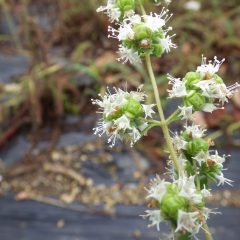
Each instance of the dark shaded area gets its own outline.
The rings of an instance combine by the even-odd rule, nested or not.
[[[138,216],[144,212],[145,207],[136,207],[132,206],[124,207],[119,207],[115,217],[110,217],[95,215],[84,212],[84,207],[80,205],[76,205],[80,212],[48,206],[40,203],[30,201],[18,202],[14,201],[11,197],[0,198],[1,209],[0,216],[0,224],[1,240],[17,239],[22,240],[34,239],[35,240],[64,240],[90,240],[97,239],[101,240],[124,239],[144,239],[149,240],[156,239],[159,235],[155,229],[147,229],[145,221]],[[222,240],[237,240],[240,234],[240,230],[238,226],[238,220],[240,217],[240,211],[229,207],[223,207],[219,209],[223,215],[213,215],[209,222],[214,235],[215,239]],[[62,228],[57,227],[59,220],[65,222]],[[167,227],[162,228],[163,232]]]

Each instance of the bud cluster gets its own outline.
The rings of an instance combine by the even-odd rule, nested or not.
[[[149,55],[159,57],[165,52],[169,52],[171,47],[175,48],[177,46],[171,42],[171,38],[174,36],[169,36],[168,33],[172,28],[171,27],[167,29],[164,28],[171,15],[168,15],[168,10],[164,9],[160,14],[153,14],[141,16],[136,14],[124,19],[124,21],[120,24],[118,29],[109,26],[109,37],[116,38],[120,43],[119,48],[119,52],[120,56],[119,60],[123,60],[124,63],[128,61],[133,64],[141,62],[141,58]]]
[[[187,175],[190,176],[197,174],[199,179],[200,188],[203,189],[206,187],[208,188],[211,181],[218,181],[218,185],[226,183],[230,185],[232,181],[224,177],[223,172],[223,164],[225,161],[226,155],[220,156],[217,151],[210,150],[210,147],[214,145],[213,140],[206,140],[204,137],[206,130],[197,125],[193,125],[191,126],[185,126],[185,130],[180,133],[180,135],[175,134],[175,135],[172,139],[173,145],[177,153],[178,157],[183,165]]]
[[[188,72],[182,80],[178,78],[178,79],[169,76],[170,82],[172,85],[172,89],[168,90],[170,98],[183,98],[183,106],[179,107],[181,111],[180,116],[184,119],[189,119],[195,111],[199,111],[202,110],[206,112],[212,112],[215,110],[223,107],[224,103],[228,102],[228,99],[232,97],[233,94],[239,86],[237,83],[227,87],[224,83],[222,79],[217,73],[220,67],[225,60],[223,58],[220,62],[215,56],[214,61],[209,61],[207,64],[206,58],[202,57],[202,65],[198,66],[196,72]]]
[[[142,87],[138,87],[138,91],[134,91],[128,92],[120,89],[114,88],[115,92],[112,94],[108,88],[108,93],[102,97],[102,100],[92,100],[92,103],[99,106],[99,111],[102,115],[102,119],[98,122],[98,126],[94,129],[96,134],[100,135],[106,133],[109,138],[108,141],[113,146],[115,145],[116,139],[130,141],[131,145],[132,145],[139,140],[143,132],[148,126],[146,118],[150,117],[151,118],[154,111],[152,108],[156,105],[152,104],[142,104],[146,96],[141,90]]]
[[[155,206],[159,208],[158,210],[147,210],[146,213],[145,218],[148,217],[151,222],[150,227],[156,225],[157,229],[160,230],[159,224],[163,221],[170,222],[173,228],[175,233],[182,235],[193,236],[198,233],[200,229],[205,222],[211,212],[211,210],[205,207],[205,198],[209,196],[210,192],[206,189],[199,191],[196,189],[194,176],[188,177],[183,176],[179,178],[172,183],[161,180],[158,176],[152,180],[151,184],[149,189],[147,189],[148,193],[147,197],[151,199]]]

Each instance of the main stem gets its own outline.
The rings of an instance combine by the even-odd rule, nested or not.
[[[213,240],[213,238],[210,231],[208,226],[207,223],[204,223],[203,226],[205,234],[205,236],[206,240]]]
[[[174,165],[174,166],[179,174],[179,175],[183,175],[183,171],[182,167],[179,162],[175,151],[172,144],[168,127],[168,123],[165,118],[160,98],[156,81],[151,62],[150,56],[148,54],[146,57],[146,63],[148,72],[152,85],[154,93],[155,99],[157,106],[158,111],[160,118],[162,124],[161,125],[166,143],[172,160]],[[213,238],[208,227],[207,223],[204,223],[203,226],[206,240],[213,240]]]
[[[183,174],[183,170],[177,158],[177,156],[173,146],[171,142],[171,139],[168,127],[168,125],[165,118],[161,102],[155,77],[152,66],[150,57],[148,54],[146,57],[146,64],[148,72],[152,85],[154,93],[156,103],[158,111],[162,125],[161,125],[164,136],[168,149],[169,152],[175,168],[176,168],[177,172],[181,175]]]

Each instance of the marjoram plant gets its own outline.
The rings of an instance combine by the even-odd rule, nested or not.
[[[223,164],[227,156],[220,156],[217,151],[210,149],[214,143],[205,136],[206,130],[192,123],[192,116],[194,112],[199,111],[212,112],[223,107],[239,86],[237,83],[229,87],[225,85],[221,77],[217,74],[225,59],[219,60],[215,57],[213,61],[208,61],[203,56],[201,64],[195,71],[189,72],[181,79],[168,76],[171,88],[168,92],[169,98],[178,98],[182,100],[181,106],[169,117],[165,118],[151,61],[151,57],[160,57],[177,46],[172,42],[173,35],[168,35],[172,28],[166,27],[167,23],[172,16],[164,6],[160,13],[146,13],[144,5],[147,1],[157,5],[171,3],[167,0],[108,0],[105,6],[100,6],[96,12],[104,12],[115,26],[108,28],[109,33],[108,37],[116,39],[119,43],[118,60],[124,63],[139,64],[145,62],[155,97],[155,104],[143,104],[147,97],[143,90],[143,86],[139,86],[138,90],[129,92],[115,87],[112,93],[108,88],[106,94],[99,99],[91,101],[99,107],[99,111],[102,116],[95,129],[95,134],[108,136],[108,141],[113,147],[118,139],[129,142],[132,146],[153,127],[161,127],[169,154],[169,171],[172,181],[166,181],[158,176],[152,180],[147,191],[147,197],[155,208],[147,211],[143,218],[149,218],[150,222],[149,226],[156,226],[158,231],[160,223],[164,221],[170,224],[171,230],[168,239],[187,240],[195,238],[201,228],[208,240],[213,239],[207,224],[208,217],[214,212],[205,206],[206,198],[211,195],[209,188],[210,182],[216,182],[218,186],[225,183],[231,185],[232,181],[224,177],[223,170]],[[178,133],[170,134],[169,124],[179,120],[185,120],[184,128]],[[160,118],[153,119],[155,112],[155,107]]]

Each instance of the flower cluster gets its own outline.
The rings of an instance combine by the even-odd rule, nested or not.
[[[124,63],[128,61],[133,64],[141,62],[141,58],[147,55],[157,56],[157,57],[161,56],[165,52],[169,52],[171,48],[176,48],[176,45],[172,43],[171,38],[175,35],[169,36],[168,33],[171,29],[171,27],[164,29],[165,26],[171,15],[168,14],[168,10],[163,8],[162,12],[158,15],[159,14],[153,14],[141,16],[136,14],[124,19],[124,21],[120,24],[118,29],[109,26],[109,37],[116,38],[120,42],[119,49],[119,53],[120,57],[119,60],[123,60]]]
[[[134,15],[136,6],[138,1],[136,0],[108,0],[106,5],[98,7],[97,10],[97,12],[104,12],[109,18],[111,23],[112,22],[121,22],[126,18],[131,16]],[[151,2],[157,5],[159,5],[163,3],[167,5],[170,4],[171,0],[148,0]]]
[[[134,0],[108,0],[106,6],[100,6],[97,10],[97,12],[102,12],[106,13],[108,17],[109,17],[111,22],[118,21],[116,22],[123,20],[125,16],[126,17],[133,15],[135,10],[136,1]]]
[[[225,161],[226,155],[219,156],[218,152],[209,149],[213,144],[212,140],[208,140],[204,139],[206,130],[197,125],[192,125],[190,126],[185,126],[185,130],[180,133],[180,135],[176,134],[172,139],[173,145],[175,149],[179,159],[180,159],[188,176],[192,176],[197,173],[199,178],[199,182],[201,189],[209,186],[209,182],[214,181],[218,181],[218,185],[226,183],[230,185],[232,181],[224,177],[223,172],[223,164]]]
[[[211,112],[222,107],[239,87],[238,83],[227,88],[218,72],[225,59],[219,60],[215,57],[213,61],[208,61],[203,56],[201,65],[193,72],[188,72],[183,79],[173,77],[169,75],[169,79],[172,86],[171,90],[168,90],[169,98],[181,98],[183,103],[166,121],[163,115],[162,108],[155,79],[150,61],[146,58],[147,69],[152,83],[161,121],[148,119],[152,117],[154,104],[143,104],[146,96],[141,90],[141,86],[137,91],[128,92],[114,87],[114,93],[109,92],[99,100],[92,100],[93,104],[98,104],[102,117],[95,129],[95,134],[105,134],[109,137],[108,141],[113,146],[117,139],[129,141],[132,145],[153,126],[161,126],[170,153],[171,167],[170,172],[172,179],[170,183],[157,177],[152,181],[146,197],[151,200],[150,205],[158,208],[154,210],[147,210],[144,216],[152,222],[149,226],[156,226],[160,231],[160,222],[165,221],[171,224],[174,233],[173,239],[184,239],[189,240],[197,234],[201,228],[205,230],[206,236],[211,236],[205,226],[211,210],[205,207],[206,198],[210,196],[209,185],[212,181],[221,185],[225,183],[231,185],[232,181],[224,177],[223,170],[223,164],[227,156],[220,156],[217,151],[210,149],[214,144],[212,140],[206,138],[205,134],[206,130],[197,125],[189,125],[193,112],[200,111]],[[174,35],[170,36],[168,34],[172,27],[166,28],[167,21],[172,17],[164,7],[159,14],[154,13],[146,14],[143,5],[144,1],[124,0],[108,0],[107,5],[100,7],[97,11],[103,11],[109,16],[111,21],[116,23],[116,28],[109,26],[109,37],[117,39],[119,43],[119,59],[124,63],[129,62],[133,64],[140,63],[143,57],[153,56],[158,57],[172,48],[176,48],[171,39]],[[184,128],[179,134],[175,133],[171,138],[168,125],[179,117],[186,120]],[[157,5],[164,3],[168,4],[171,0],[148,0]],[[138,15],[138,6],[143,15]]]
[[[160,230],[159,224],[163,221],[170,222],[176,234],[183,234],[189,236],[193,236],[197,234],[202,226],[208,218],[211,210],[205,207],[205,198],[209,196],[210,192],[206,189],[199,191],[196,189],[194,176],[188,177],[183,176],[179,178],[172,183],[161,180],[158,176],[152,180],[149,190],[147,188],[148,194],[147,198],[151,199],[155,202],[155,206],[160,208],[157,210],[147,210],[144,216],[146,218],[147,216],[152,223],[148,227],[155,226]]]
[[[111,93],[108,88],[108,93],[102,97],[102,100],[92,100],[92,103],[98,105],[100,110],[99,113],[103,114],[102,115],[102,119],[98,122],[98,126],[94,129],[96,134],[101,135],[105,133],[109,137],[108,142],[113,146],[115,145],[116,139],[126,140],[131,142],[131,146],[132,145],[139,140],[141,136],[144,131],[148,127],[148,123],[146,122],[146,118],[151,117],[154,112],[153,108],[155,104],[142,104],[146,96],[141,90],[142,86],[138,88],[138,91],[133,91],[129,92],[114,88],[115,93]]]
[[[184,119],[189,119],[195,111],[202,110],[206,112],[212,112],[217,109],[221,108],[228,100],[233,94],[239,86],[237,83],[227,87],[224,83],[222,79],[217,73],[220,67],[225,60],[226,59],[218,60],[215,56],[214,61],[207,62],[203,56],[202,61],[202,65],[198,66],[196,72],[188,72],[182,80],[179,78],[174,78],[169,75],[170,84],[172,84],[172,89],[168,90],[170,98],[183,98],[183,106],[179,107],[181,111],[180,116]]]

